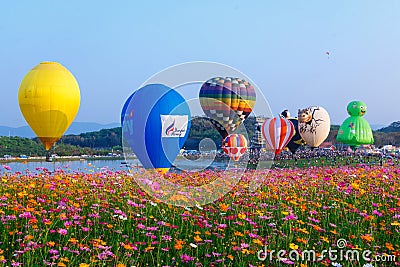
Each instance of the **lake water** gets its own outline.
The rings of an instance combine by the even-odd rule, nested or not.
[[[111,170],[126,170],[128,169],[127,165],[121,163],[121,160],[91,160],[82,160],[60,161],[56,160],[52,162],[38,161],[15,162],[1,163],[10,167],[12,172],[17,172],[34,171],[41,168],[47,168],[50,172],[60,168],[67,171],[88,172],[98,172],[103,168],[107,168]],[[6,171],[3,166],[2,171]]]
[[[102,170],[107,169],[114,171],[122,170],[125,171],[129,169],[128,165],[123,164],[124,160],[118,159],[87,159],[83,160],[59,161],[56,160],[52,162],[38,161],[27,161],[3,162],[0,166],[0,172],[18,172],[35,171],[38,169],[45,168],[51,171],[58,169],[62,169],[66,171],[75,172],[82,172],[86,173],[93,172],[98,172]],[[175,170],[181,169],[190,171],[191,170],[216,169],[226,169],[228,163],[224,161],[196,160],[181,160],[173,162],[177,167]],[[139,160],[130,160],[129,163],[131,167],[140,166]],[[8,166],[5,169],[4,166]],[[7,169],[9,166],[10,170]]]

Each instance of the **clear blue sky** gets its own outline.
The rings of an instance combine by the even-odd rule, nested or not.
[[[346,106],[349,101],[359,99],[367,103],[368,111],[365,117],[371,124],[387,124],[400,118],[400,0],[371,1],[367,0],[261,1],[217,1],[213,0],[191,1],[114,1],[108,5],[103,1],[20,0],[16,1],[2,1],[0,5],[0,63],[2,102],[0,106],[0,125],[21,126],[26,124],[19,110],[17,97],[20,81],[29,70],[42,61],[57,61],[64,65],[75,75],[81,90],[81,106],[75,121],[105,123],[118,122],[122,106],[127,97],[151,75],[169,66],[190,61],[213,61],[229,65],[245,73],[262,89],[275,115],[287,108],[295,115],[298,109],[312,105],[320,105],[327,109],[331,116],[332,123],[339,124],[347,117]]]

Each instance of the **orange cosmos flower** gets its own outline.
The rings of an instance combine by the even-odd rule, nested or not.
[[[375,239],[370,235],[362,235],[361,238],[362,239],[368,242],[372,241]]]
[[[229,209],[229,205],[227,205],[223,203],[222,202],[219,206],[221,211],[224,212],[225,212]]]
[[[201,242],[202,240],[202,238],[198,235],[197,234],[194,238],[194,241],[197,242]]]
[[[385,244],[386,248],[390,250],[394,250],[394,248],[392,244],[387,242]]]

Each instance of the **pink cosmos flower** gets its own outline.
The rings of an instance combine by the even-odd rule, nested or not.
[[[67,235],[68,233],[69,232],[65,229],[59,229],[58,232],[60,235]]]

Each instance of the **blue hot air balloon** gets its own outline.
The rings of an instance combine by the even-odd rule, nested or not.
[[[129,145],[142,164],[145,169],[156,169],[163,173],[168,171],[186,140],[190,130],[191,120],[190,110],[184,98],[175,90],[161,84],[149,84],[137,90],[130,96],[125,104],[121,114],[123,134]]]

